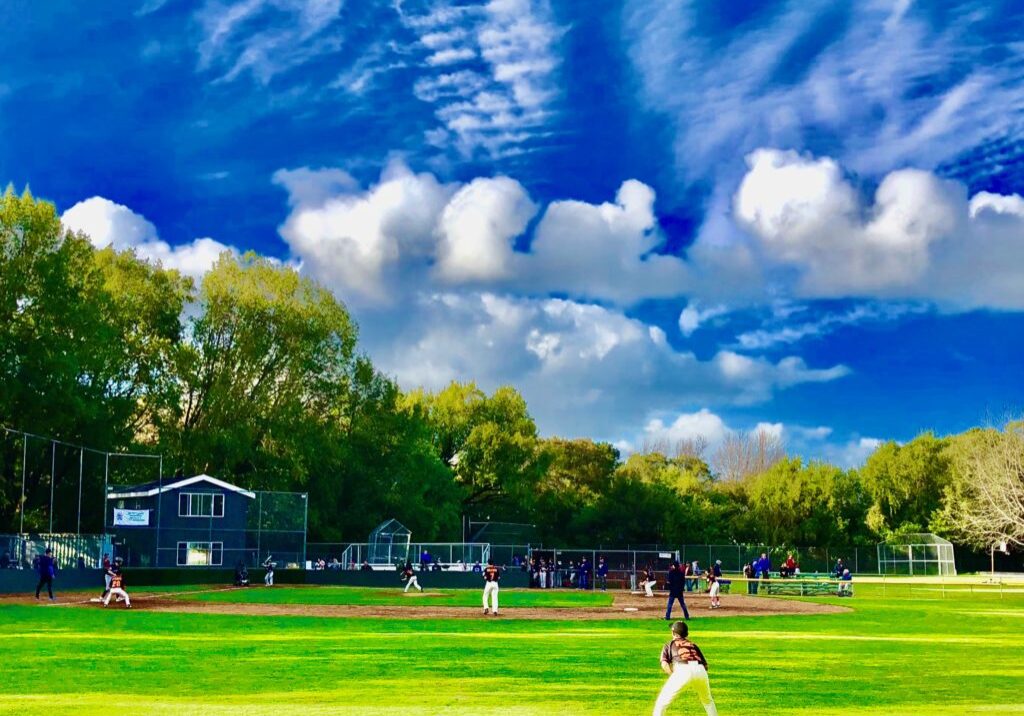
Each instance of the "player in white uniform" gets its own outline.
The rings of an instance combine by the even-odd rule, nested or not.
[[[498,616],[499,610],[499,589],[500,569],[494,565],[493,559],[488,559],[488,565],[483,571],[483,576],[485,583],[483,594],[483,613],[486,615],[493,612],[493,616]]]
[[[717,716],[717,709],[711,694],[707,670],[707,662],[699,647],[688,640],[688,628],[685,622],[677,621],[671,627],[672,639],[662,649],[660,662],[662,670],[669,676],[657,698],[653,711],[653,716],[662,716],[668,707],[680,692],[688,688],[695,690],[708,716]]]
[[[402,573],[402,579],[407,583],[403,591],[407,593],[411,587],[415,587],[419,592],[423,591],[421,586],[419,584],[411,563],[410,561],[407,561]]]
[[[123,599],[127,608],[131,608],[130,597],[123,587],[124,581],[121,568],[122,558],[117,558],[108,573],[110,577],[110,587],[103,600],[103,606],[105,607],[109,605],[111,597],[117,597],[118,602]]]

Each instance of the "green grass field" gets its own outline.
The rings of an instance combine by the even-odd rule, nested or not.
[[[544,715],[649,713],[663,678],[657,664],[659,648],[667,638],[665,621],[585,621],[352,619],[169,613],[52,606],[0,606],[1,714],[356,714]],[[1024,594],[914,593],[912,600],[890,588],[883,598],[881,586],[861,584],[856,599],[841,601],[855,611],[831,615],[693,619],[692,635],[709,657],[713,692],[721,714],[1024,714]],[[190,594],[191,599],[326,604],[408,603],[396,591],[329,588],[284,588]],[[504,591],[504,606],[572,606],[605,596]],[[703,714],[696,698],[684,693],[668,713]],[[445,605],[477,604],[479,592],[443,592]]]

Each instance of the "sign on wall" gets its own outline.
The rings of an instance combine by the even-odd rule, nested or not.
[[[147,526],[151,523],[149,518],[151,510],[114,509],[114,519],[113,524],[116,526]]]

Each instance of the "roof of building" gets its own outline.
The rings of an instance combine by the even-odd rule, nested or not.
[[[131,486],[113,487],[109,488],[108,499],[123,499],[155,496],[159,493],[184,487],[203,482],[252,498],[256,497],[255,493],[205,474],[201,474],[192,477],[184,478],[174,478],[166,482],[157,481]]]

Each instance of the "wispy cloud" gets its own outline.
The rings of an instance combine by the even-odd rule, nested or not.
[[[957,11],[930,13],[926,3],[857,1],[848,3],[810,2],[777,3],[757,11],[735,10],[733,27],[719,28],[697,4],[670,0],[653,5],[643,0],[629,0],[624,11],[624,35],[640,86],[639,98],[649,109],[667,116],[675,127],[677,167],[685,179],[704,179],[736,168],[741,155],[759,145],[823,148],[859,173],[874,174],[910,164],[930,169],[994,137],[1017,135],[1024,122],[1024,45],[992,41],[996,26],[1007,27],[1024,20],[1021,11],[986,3],[963,4]]]
[[[522,153],[532,139],[544,134],[544,127],[555,111],[560,90],[557,75],[561,64],[558,44],[565,30],[555,23],[551,9],[545,0],[492,0],[485,5],[455,6],[436,4],[427,14],[401,14],[403,23],[418,33],[420,44],[427,52],[423,63],[428,72],[416,82],[415,91],[418,98],[433,105],[441,126],[430,131],[430,144],[451,146],[466,157],[482,152],[493,158]],[[441,74],[430,74],[431,69],[441,70]]]
[[[766,327],[742,333],[736,339],[737,346],[746,350],[762,350],[788,344],[793,344],[810,339],[821,338],[842,327],[872,322],[882,322],[895,320],[910,313],[926,311],[925,306],[917,304],[867,304],[858,306],[846,311],[826,314],[815,319],[792,323],[786,323],[775,318],[770,319]]]

